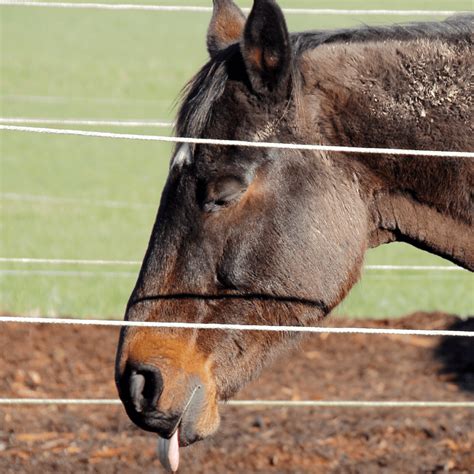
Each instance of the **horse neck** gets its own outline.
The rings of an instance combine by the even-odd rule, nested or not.
[[[469,82],[472,53],[467,46],[457,47],[437,40],[435,45],[428,41],[423,42],[356,44],[338,48],[321,47],[301,58],[301,70],[304,77],[300,107],[305,139],[319,140],[324,143],[341,145],[392,148],[469,151],[474,148],[472,130],[472,98]],[[404,241],[441,256],[474,271],[473,209],[474,162],[468,159],[432,157],[395,157],[367,155],[332,158],[349,173],[349,180],[356,174],[367,203],[370,217],[369,242],[372,247],[392,241]],[[437,73],[444,69],[455,70],[456,74],[447,78]],[[403,50],[404,66],[400,66],[400,50]],[[421,56],[425,62],[423,69],[418,64]],[[441,47],[446,55],[435,54]]]

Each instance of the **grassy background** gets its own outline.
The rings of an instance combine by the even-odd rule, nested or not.
[[[181,87],[206,59],[205,36],[209,15],[201,13],[116,12],[110,11],[45,9],[19,7],[0,7],[1,23],[1,117],[15,117],[173,120],[173,105]],[[140,260],[145,251],[167,169],[171,146],[163,144],[1,132],[1,223],[0,256],[15,257]],[[121,317],[138,268],[28,265],[2,263],[0,267],[1,300],[0,311],[7,313],[109,317]],[[353,316],[395,316],[418,310],[439,310],[466,315],[474,310],[474,279],[470,274],[458,272],[368,272],[337,312]],[[471,0],[408,0],[391,1],[347,0],[329,1],[295,0],[279,2],[284,6],[330,8],[442,9],[467,10],[471,8]],[[404,21],[408,18],[384,16],[334,16],[292,15],[287,17],[290,29],[297,30]],[[449,263],[405,245],[393,244],[368,252],[368,264],[398,264],[441,265]],[[160,134],[171,130],[151,128],[131,129],[95,126],[96,130]],[[138,204],[135,208],[105,206],[81,200],[109,200]],[[209,5],[208,0],[172,0],[163,4]],[[64,271],[59,274],[22,274],[25,269]],[[19,200],[8,193],[33,196],[32,200]],[[80,277],[68,275],[69,269],[88,272]],[[62,198],[66,201],[39,200],[35,196]],[[120,271],[120,275],[111,276],[110,271]],[[136,3],[161,3],[149,0]]]

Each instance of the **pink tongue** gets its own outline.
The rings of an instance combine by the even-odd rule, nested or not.
[[[178,433],[177,429],[169,441],[168,458],[169,462],[172,472],[176,472],[178,470],[179,462],[179,450]]]
[[[158,453],[160,461],[165,469],[169,471],[175,472],[178,470],[179,462],[179,450],[178,433],[177,429],[170,439],[159,438],[158,445]]]

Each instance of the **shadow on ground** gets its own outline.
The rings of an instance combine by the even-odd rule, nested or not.
[[[444,337],[435,349],[435,356],[441,363],[440,374],[449,377],[452,382],[456,384],[463,390],[469,392],[474,393],[474,342],[472,338],[462,337]],[[457,320],[445,329],[460,331],[474,331],[474,316],[467,319],[461,320]]]

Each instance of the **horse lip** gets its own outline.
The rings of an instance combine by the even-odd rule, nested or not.
[[[174,429],[171,434],[170,439],[179,428],[179,434],[178,432],[179,438],[180,446],[185,447],[201,439],[196,434],[191,438],[186,436],[186,429],[180,429],[183,423],[183,419],[188,409],[191,405],[193,401],[195,394],[201,389],[201,385],[197,384],[194,388],[178,420]]]
[[[194,388],[179,417],[178,416],[171,429],[167,432],[165,436],[162,435],[158,427],[151,426],[148,423],[146,428],[143,427],[142,423],[136,423],[143,429],[157,433],[160,438],[167,439],[171,439],[175,432],[179,429],[179,440],[181,446],[186,446],[196,441],[199,437],[195,435],[191,438],[186,436],[186,429],[180,429],[179,428],[183,425],[183,419],[192,403],[196,392],[201,389],[201,385],[197,384]],[[163,421],[163,418],[158,413],[150,412],[143,413],[139,413],[137,418],[140,418],[140,422],[146,419],[153,422],[152,424],[158,423]]]
[[[187,447],[197,442],[202,440],[204,437],[194,433],[192,436],[188,437],[186,434],[186,430],[184,427],[182,430],[180,426],[179,435],[179,443],[180,447]]]
[[[183,409],[181,414],[176,423],[176,425],[173,430],[170,437],[173,435],[178,428],[181,423],[186,412],[190,406],[197,391],[201,389],[201,385],[197,384],[193,389],[193,390],[184,408]]]
[[[144,411],[145,412],[136,413],[132,412],[128,413],[131,420],[134,423],[140,428],[146,431],[154,433],[164,438],[171,437],[175,430],[175,421],[173,425],[172,432],[163,427],[163,423],[170,423],[166,420],[159,414],[154,412]],[[162,430],[167,430],[163,434]]]

